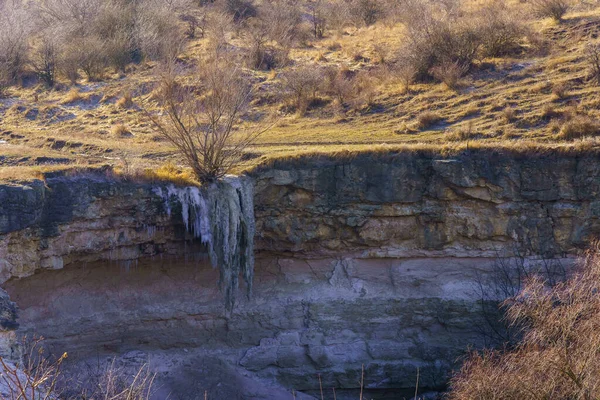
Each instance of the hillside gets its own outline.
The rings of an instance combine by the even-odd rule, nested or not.
[[[252,84],[253,96],[240,129],[258,125],[269,127],[248,150],[244,168],[269,157],[312,152],[359,151],[401,146],[455,148],[477,147],[573,147],[586,151],[598,147],[600,91],[590,54],[600,32],[600,7],[594,3],[579,2],[571,6],[560,22],[538,16],[529,3],[465,2],[441,9],[438,2],[431,2],[435,20],[461,32],[463,22],[473,20],[484,39],[486,25],[504,27],[512,34],[502,51],[493,57],[483,41],[474,45],[477,51],[453,78],[448,70],[459,63],[434,66],[423,75],[416,69],[407,69],[406,44],[414,42],[409,12],[380,1],[374,21],[355,21],[352,14],[337,22],[330,17],[321,37],[314,36],[316,2],[291,3],[281,2],[256,3],[255,14],[238,18],[237,14],[227,15],[219,3],[205,5],[189,4],[165,11],[178,15],[176,37],[182,36],[181,49],[171,63],[184,79],[202,70],[212,57],[227,57]],[[25,63],[18,79],[7,84],[0,99],[0,180],[28,179],[47,171],[63,168],[110,165],[130,174],[167,164],[183,165],[173,147],[155,130],[148,115],[161,111],[155,95],[163,67],[161,57],[147,57],[118,69],[103,63],[93,78],[79,69],[70,79],[57,67],[56,81],[50,89],[32,69],[33,61]],[[40,39],[37,31],[28,38],[31,49],[39,49]],[[249,62],[254,46],[261,46],[260,62]],[[196,28],[194,37],[184,35],[191,17]],[[283,20],[285,33],[276,36],[272,31]],[[295,16],[294,31],[290,31],[290,15]],[[492,19],[485,10],[499,12]],[[304,94],[294,94],[299,84]],[[265,10],[284,10],[267,15]],[[456,20],[459,28],[447,23]],[[263,32],[265,22],[271,27]]]

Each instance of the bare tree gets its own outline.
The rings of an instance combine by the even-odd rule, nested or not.
[[[240,121],[252,96],[251,86],[240,70],[231,63],[215,61],[204,68],[192,86],[183,86],[172,72],[164,74],[161,80],[160,101],[164,114],[161,118],[148,113],[158,132],[177,148],[200,182],[211,182],[224,176],[243,160],[244,151],[265,129],[240,130]]]
[[[10,3],[0,3],[0,92],[2,91],[2,87],[15,82],[19,77],[27,60],[28,50],[28,36],[31,28],[27,22],[27,17],[26,10],[21,7],[20,2]]]

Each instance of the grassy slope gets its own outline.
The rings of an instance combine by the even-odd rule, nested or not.
[[[503,147],[574,147],[557,138],[559,123],[548,116],[549,109],[558,115],[577,110],[596,119],[600,116],[600,88],[586,81],[587,67],[582,53],[583,45],[600,32],[598,10],[569,14],[560,26],[547,21],[539,22],[537,28],[551,44],[551,50],[545,55],[525,55],[516,59],[485,60],[485,65],[465,80],[459,90],[452,91],[439,84],[414,84],[409,93],[405,93],[400,82],[380,71],[384,70],[374,49],[382,45],[391,51],[402,39],[402,27],[375,26],[338,33],[293,51],[291,56],[296,64],[313,62],[322,65],[342,65],[354,70],[367,69],[379,77],[373,105],[342,112],[332,105],[309,111],[306,116],[286,115],[249,150],[254,156],[247,164],[252,165],[266,157],[326,152],[384,150],[397,146],[461,148],[468,146]],[[132,66],[126,76],[109,75],[104,82],[79,84],[78,94],[66,88],[49,92],[37,86],[11,89],[10,98],[0,99],[0,180],[27,179],[44,171],[71,166],[110,164],[128,168],[151,167],[170,161],[179,162],[172,148],[154,133],[141,107],[149,108],[154,79],[153,65]],[[278,83],[278,74],[271,72],[254,72],[258,95]],[[190,44],[182,61],[193,65],[204,49],[205,41],[201,39]],[[419,116],[428,111],[436,112],[443,121],[424,129],[416,128]],[[596,139],[586,139],[573,145],[581,151],[598,147]],[[280,105],[264,101],[255,111],[275,112]],[[134,106],[124,108],[119,102],[127,91],[132,94]],[[564,82],[570,88],[558,99],[552,88]],[[132,135],[122,136],[115,133],[115,127],[123,124]],[[507,109],[513,110],[514,118],[507,118]],[[456,139],[456,132],[463,132],[462,139]],[[239,39],[232,37],[229,41],[235,45]]]

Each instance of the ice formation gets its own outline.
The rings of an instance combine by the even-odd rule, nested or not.
[[[244,277],[249,295],[251,294],[254,264],[254,232],[253,189],[251,180],[246,177],[228,176],[218,182],[200,187],[177,187],[170,185],[165,188],[156,188],[155,192],[164,199],[167,213],[172,214],[175,203],[181,206],[181,216],[186,229],[193,237],[200,240],[207,248],[212,265],[220,271],[219,285],[225,296],[225,306],[228,311],[232,310],[235,303],[240,274]]]

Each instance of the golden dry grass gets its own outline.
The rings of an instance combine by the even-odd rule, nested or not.
[[[252,110],[254,115],[277,114],[278,123],[264,134],[249,151],[248,161],[238,171],[274,157],[291,157],[298,155],[366,151],[387,151],[393,149],[432,149],[496,147],[538,149],[597,149],[597,142],[588,138],[570,143],[577,136],[590,136],[565,133],[576,120],[600,120],[600,88],[588,82],[583,47],[596,33],[600,13],[599,9],[581,9],[569,14],[561,25],[546,20],[534,22],[534,28],[552,45],[546,55],[533,53],[509,58],[484,60],[464,81],[461,88],[452,91],[437,83],[413,83],[408,91],[385,63],[402,41],[404,30],[401,24],[390,26],[379,24],[365,28],[350,28],[328,34],[326,38],[292,49],[289,57],[297,64],[314,64],[342,68],[368,76],[371,89],[366,97],[355,100],[351,106],[343,108],[332,99],[322,98],[321,106],[309,109],[303,117],[282,113],[273,92],[279,83],[280,71],[249,71],[255,83],[257,97]],[[155,110],[153,95],[156,72],[152,62],[131,66],[125,77],[107,72],[105,81],[97,83],[82,82],[75,88],[69,88],[67,81],[50,91],[39,86],[8,88],[8,97],[0,100],[0,140],[19,147],[24,155],[28,152],[71,158],[76,165],[112,165],[118,168],[124,158],[144,169],[155,169],[164,163],[182,164],[172,146],[159,138],[143,110]],[[207,51],[208,39],[200,38],[189,43],[186,53],[179,58],[188,65],[199,64]],[[0,161],[0,179],[22,177],[39,166],[24,164],[22,173],[11,155],[10,162]],[[232,34],[227,40],[235,46],[243,46],[243,39]],[[436,115],[437,123],[423,123],[423,115]],[[0,142],[0,156],[8,148]],[[43,168],[59,167],[46,164]]]

